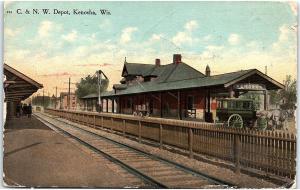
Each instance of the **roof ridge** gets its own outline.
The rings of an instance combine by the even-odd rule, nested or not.
[[[195,77],[193,78],[189,78],[177,80],[167,81],[157,82],[160,83],[166,83],[167,82],[168,83],[182,81],[190,80],[194,79],[198,79],[207,78],[205,77]]]
[[[163,82],[166,82],[174,71],[175,71],[179,64],[176,64],[175,66],[165,79]]]
[[[206,75],[203,73],[199,71],[193,67],[188,64],[184,62],[180,62],[183,64],[187,66],[200,73],[205,77]]]
[[[205,77],[211,77],[218,76],[222,75],[231,74],[243,71],[248,72],[255,70],[258,70],[256,69],[245,69],[247,70],[242,70],[231,72],[220,74],[208,76]]]
[[[8,72],[12,73],[12,71],[16,72],[17,73],[24,76],[23,78],[19,76],[17,76],[17,77],[21,78],[29,83],[30,83],[34,85],[38,88],[43,88],[43,85],[30,77],[29,77],[23,73],[12,67],[5,63],[4,62],[3,69],[4,72],[5,68]],[[9,69],[13,70],[11,71],[7,70]]]
[[[150,65],[152,64],[144,63],[133,63],[127,62],[123,64],[135,64],[146,65]]]

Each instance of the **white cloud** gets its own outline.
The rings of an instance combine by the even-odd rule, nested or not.
[[[150,42],[151,40],[151,42],[160,40],[163,36],[162,34],[153,34],[149,40]]]
[[[212,36],[210,35],[206,35],[203,39],[204,41],[208,41],[212,39]]]
[[[291,10],[296,17],[298,11],[297,9],[298,9],[297,1],[290,1],[288,2],[291,9]]]
[[[230,34],[229,38],[228,39],[229,44],[231,45],[235,45],[239,44],[240,40],[240,36],[237,34]]]
[[[287,41],[289,37],[290,33],[290,29],[286,26],[288,25],[284,25],[280,27],[279,30],[280,31],[279,40],[281,42]]]
[[[272,44],[272,48],[277,51],[286,50],[289,48],[296,49],[296,43],[293,43],[296,41],[297,35],[297,31],[287,25],[283,24],[279,29],[279,33],[278,40]]]
[[[199,40],[197,38],[192,38],[192,31],[196,29],[198,26],[198,25],[197,21],[193,20],[187,22],[184,27],[184,31],[181,31],[176,34],[172,39],[172,41],[175,45],[179,45],[179,46],[186,43],[188,44],[192,44],[194,42]]]
[[[106,19],[104,20],[99,24],[99,28],[102,29],[106,29],[110,27],[111,27],[111,23],[110,20]]]
[[[154,33],[148,40],[143,43],[136,44],[136,45],[142,47],[143,45],[144,49],[146,47],[150,47],[156,43],[158,43],[162,41],[160,40],[164,38],[164,35],[162,34],[156,34]]]
[[[173,37],[172,40],[176,45],[180,45],[186,43],[190,43],[192,42],[192,38],[191,35],[185,32],[179,32],[176,34],[177,35]]]
[[[5,9],[11,4],[15,2],[13,1],[4,1],[4,9]]]
[[[13,58],[14,61],[18,62],[22,62],[22,60],[26,59],[30,53],[30,51],[28,50],[20,49],[16,49],[13,51],[7,51],[7,49],[4,53],[5,57],[5,60],[11,60]]]
[[[74,54],[74,56],[82,57],[86,57],[84,56],[88,55],[89,51],[89,47],[87,46],[81,46],[77,47],[77,48],[73,50]]]
[[[256,41],[250,41],[250,42],[246,44],[246,47],[253,49],[258,49],[259,47],[259,43]]]
[[[196,29],[197,27],[198,29],[198,25],[197,21],[193,20],[190,21],[185,24],[185,29],[188,31],[192,31]]]
[[[50,21],[49,21],[45,20],[47,21],[42,21],[40,24],[39,28],[38,29],[38,33],[40,37],[45,37],[49,36],[49,33],[52,29],[53,31],[54,25],[54,23]]]
[[[132,37],[133,32],[137,31],[138,30],[137,27],[128,27],[124,29],[123,28],[120,40],[120,43],[124,44],[130,42]]]
[[[76,40],[78,36],[77,35],[77,31],[76,30],[72,30],[71,32],[66,35],[62,35],[62,38],[67,41],[70,42],[72,42]]]
[[[7,27],[4,29],[4,33],[5,37],[14,37],[21,31],[18,29],[12,30],[12,29]]]
[[[207,48],[206,49],[210,51],[220,51],[224,49],[224,46],[217,46],[213,45],[209,45],[205,47]]]

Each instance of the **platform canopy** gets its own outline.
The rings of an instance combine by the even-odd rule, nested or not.
[[[5,101],[8,102],[15,102],[25,100],[39,89],[43,88],[43,85],[39,83],[27,76],[6,64],[4,64],[4,74],[6,78],[4,81]]]

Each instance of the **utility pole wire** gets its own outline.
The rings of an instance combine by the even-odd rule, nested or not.
[[[68,110],[70,110],[70,88],[71,90],[70,85],[73,84],[77,84],[75,83],[71,83],[71,79],[69,76],[69,78],[68,87],[69,85],[68,89],[68,93],[67,104]],[[64,83],[66,83],[65,81]]]
[[[68,96],[68,110],[70,110],[70,89],[71,79],[69,76],[69,83]]]
[[[97,73],[98,81],[98,101],[100,113],[102,111],[101,96],[101,79],[102,81],[101,76],[101,71],[100,69]]]
[[[57,85],[56,87],[56,94],[55,98],[56,96],[55,101],[55,109],[57,109]]]
[[[101,97],[101,93],[102,77],[102,73],[103,75],[108,82],[109,80],[105,74],[100,70],[99,70],[95,73],[97,74],[98,82],[98,101],[100,113],[102,110]]]
[[[44,107],[44,87],[43,89],[43,109]]]

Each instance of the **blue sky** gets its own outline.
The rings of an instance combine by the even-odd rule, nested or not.
[[[155,58],[161,58],[164,65],[171,62],[173,53],[181,53],[184,61],[202,72],[208,63],[212,69],[212,74],[216,74],[250,68],[257,68],[264,71],[265,66],[268,66],[268,74],[281,82],[287,73],[296,76],[296,36],[297,24],[295,3],[271,2],[14,2],[6,5],[4,10],[29,9],[48,9],[69,10],[71,13],[73,9],[90,10],[108,9],[112,15],[98,16],[68,15],[64,16],[54,15],[18,15],[14,13],[10,15],[5,14],[5,62],[25,72],[45,84],[52,93],[54,85],[63,86],[63,82],[70,76],[76,81],[85,75],[92,74],[100,67],[111,76],[111,85],[120,81],[120,73],[125,55],[128,61],[153,64]],[[61,81],[53,81],[53,77],[61,77]]]

